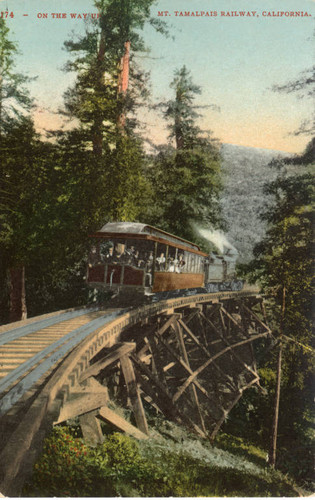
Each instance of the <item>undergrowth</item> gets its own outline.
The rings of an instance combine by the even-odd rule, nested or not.
[[[65,427],[57,427],[46,440],[42,456],[35,465],[32,478],[24,487],[23,495],[31,497],[77,497],[111,497],[115,496],[132,497],[158,497],[235,496],[296,496],[296,491],[286,478],[277,472],[262,466],[262,453],[257,449],[248,449],[243,445],[244,457],[247,452],[247,459],[234,456],[228,452],[192,438],[166,438],[155,430],[151,439],[140,442],[120,433],[113,433],[106,436],[103,444],[94,448],[87,446],[81,438],[75,437],[73,429]],[[222,436],[220,446],[227,447],[228,436]],[[231,447],[243,449],[241,443],[234,442]],[[249,458],[254,458],[253,462],[248,461]]]

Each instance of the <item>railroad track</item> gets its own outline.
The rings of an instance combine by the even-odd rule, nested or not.
[[[90,365],[90,361],[101,349],[109,347],[120,341],[121,333],[138,324],[140,329],[149,318],[162,314],[170,314],[174,311],[204,303],[213,303],[235,297],[253,298],[258,296],[258,290],[247,290],[240,292],[223,292],[176,298],[135,308],[87,309],[67,311],[25,321],[21,324],[7,325],[0,327],[0,493],[17,497],[20,493],[25,479],[31,472],[33,464],[40,451],[44,438],[58,418],[63,402],[63,395],[79,382],[81,376]]]
[[[55,365],[62,359],[77,345],[92,332],[124,313],[127,309],[115,309],[101,310],[94,308],[94,310],[84,309],[66,312],[27,323],[23,326],[6,330],[2,327],[0,334],[0,418],[46,373],[53,370]]]
[[[90,334],[126,312],[132,308],[114,308],[100,309],[96,307],[90,309],[86,308],[54,313],[9,325],[0,326],[0,418],[28,391],[47,373],[52,371],[59,361],[63,359],[70,351]],[[242,292],[225,292],[213,294],[205,294],[206,298],[219,296],[238,295],[242,296],[252,294],[254,290],[246,290]],[[171,299],[173,303],[180,301],[181,297]],[[199,295],[201,302],[204,294]]]

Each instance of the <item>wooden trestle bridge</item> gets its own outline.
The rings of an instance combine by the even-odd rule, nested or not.
[[[3,495],[16,496],[20,494],[23,484],[42,448],[43,440],[53,425],[78,417],[84,437],[92,444],[102,442],[101,419],[139,439],[147,439],[149,432],[143,405],[149,404],[168,418],[187,426],[201,436],[213,439],[229,412],[239,399],[245,389],[259,382],[253,350],[253,341],[269,336],[270,332],[265,320],[263,298],[255,291],[244,291],[193,295],[164,301],[131,309],[83,309],[56,313],[0,327],[0,489]],[[116,397],[133,411],[132,424],[115,412],[112,402]]]

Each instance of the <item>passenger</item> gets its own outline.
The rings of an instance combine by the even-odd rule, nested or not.
[[[173,257],[171,257],[169,258],[168,267],[168,271],[171,272],[175,272],[175,261]]]
[[[136,250],[134,255],[133,258],[133,262],[132,264],[134,267],[143,268],[145,267],[145,262],[141,257],[139,251],[140,250]]]
[[[117,243],[115,249],[114,258],[114,262],[124,264],[127,259],[125,258],[127,258],[125,250],[125,244]]]
[[[97,265],[100,264],[100,259],[97,248],[95,245],[91,247],[91,248],[89,256],[89,267],[92,267]]]
[[[112,245],[110,248],[109,246],[107,253],[105,257],[105,262],[111,262],[113,261],[114,253],[114,248]]]
[[[157,261],[159,270],[165,270],[165,264],[166,260],[164,254],[165,253],[161,253],[160,257],[159,257],[155,260]]]
[[[184,265],[185,267],[185,262],[183,258],[183,254],[179,254],[179,257],[177,262],[176,269],[175,269],[177,273],[181,273],[183,269]]]
[[[130,248],[126,250],[126,260],[127,264],[134,265],[132,266],[136,265],[135,262],[135,248],[136,247],[132,246]]]
[[[150,251],[149,256],[147,252],[145,253],[144,260],[142,260],[143,264],[144,265],[140,267],[145,267],[145,286],[147,287],[152,285],[152,278],[153,258],[153,251]]]
[[[136,250],[134,255],[133,258],[133,265],[136,267],[144,267],[144,260],[140,258],[139,250]]]
[[[149,255],[146,254],[146,266],[147,270],[151,271],[151,270],[153,266],[153,251],[150,251]]]
[[[100,258],[101,262],[104,262],[106,258],[106,256],[108,252],[108,245],[105,243],[100,243]]]
[[[126,254],[130,256],[133,256],[135,253],[135,248],[132,244],[129,249],[128,247],[126,250]]]

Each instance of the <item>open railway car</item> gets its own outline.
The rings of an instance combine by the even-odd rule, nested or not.
[[[91,235],[92,243],[89,259],[87,275],[87,283],[96,290],[110,290],[132,298],[155,295],[161,297],[175,291],[192,290],[215,292],[221,290],[240,290],[243,284],[240,280],[236,280],[235,267],[237,254],[229,250],[223,255],[208,254],[204,252],[195,244],[151,226],[139,223],[121,222],[117,223],[108,223],[99,231]]]

